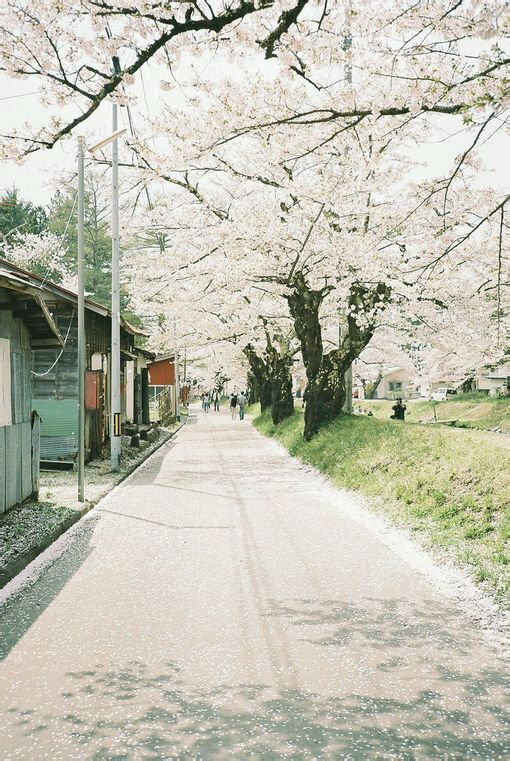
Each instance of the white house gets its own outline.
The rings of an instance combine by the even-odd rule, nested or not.
[[[477,372],[475,380],[479,391],[488,391],[492,396],[498,393],[510,395],[510,359],[501,361],[498,365],[485,366]]]
[[[374,396],[375,399],[394,399],[398,397],[409,398],[412,388],[413,372],[409,369],[400,367],[394,367],[385,372],[376,388]]]

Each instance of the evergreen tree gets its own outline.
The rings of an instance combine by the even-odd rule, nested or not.
[[[84,241],[85,273],[85,290],[88,297],[106,306],[111,307],[111,238],[109,229],[110,211],[110,203],[100,178],[94,177],[88,179],[85,195],[85,237]],[[65,265],[73,273],[77,273],[77,209],[76,190],[73,188],[67,192],[58,191],[52,198],[48,214],[48,225],[50,231],[61,237],[67,252]]]
[[[7,244],[12,243],[13,239],[28,234],[34,234],[39,235],[47,230],[47,214],[42,206],[38,206],[20,199],[18,188],[14,187],[5,190],[0,199],[0,250],[3,252]]]

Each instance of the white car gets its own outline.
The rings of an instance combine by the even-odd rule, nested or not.
[[[437,401],[445,401],[449,398],[457,393],[455,389],[451,389],[444,387],[440,387],[435,390],[430,396],[430,400]]]

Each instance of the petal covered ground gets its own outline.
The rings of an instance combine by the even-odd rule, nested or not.
[[[276,758],[506,758],[510,753],[508,713],[504,703],[510,684],[508,667],[457,607],[342,506],[349,497],[325,486],[322,479],[290,458],[276,444],[258,435],[247,421],[231,421],[227,413],[197,413],[185,428],[81,522],[65,552],[42,572],[36,582],[5,603],[0,619],[1,680],[0,749],[1,759]]]

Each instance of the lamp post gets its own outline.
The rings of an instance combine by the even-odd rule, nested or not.
[[[92,153],[112,143],[112,291],[111,318],[111,351],[110,374],[110,435],[111,471],[117,473],[120,469],[121,431],[120,365],[120,303],[119,258],[120,240],[119,231],[119,194],[118,171],[118,139],[127,129],[118,130],[117,115],[117,106],[113,103],[112,112],[112,134],[90,147],[88,151]]]
[[[85,367],[86,363],[85,350],[84,303],[84,161],[85,139],[82,135],[77,137],[78,148],[78,242],[77,250],[78,258],[78,460],[77,464],[78,472],[78,500],[84,503],[84,479],[85,415]]]

